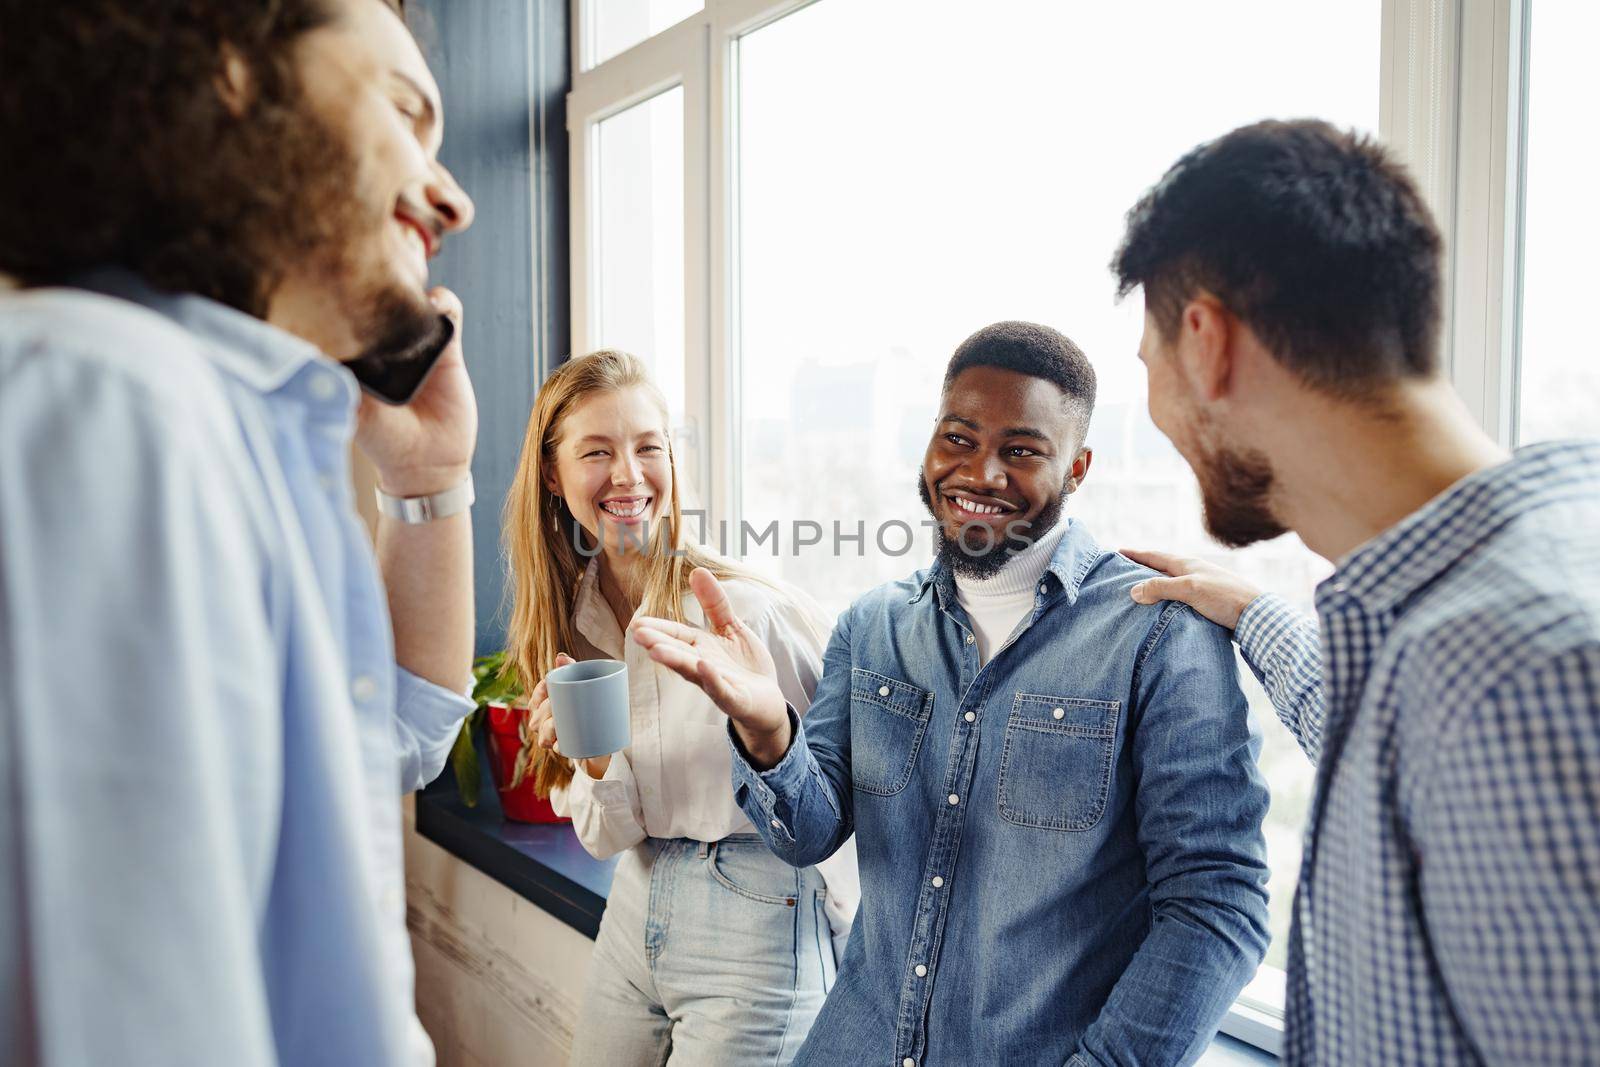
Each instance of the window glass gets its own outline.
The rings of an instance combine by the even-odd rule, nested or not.
[[[1143,313],[1137,297],[1117,306],[1108,266],[1130,205],[1187,148],[1256,118],[1315,116],[1371,132],[1379,126],[1381,0],[1242,0],[1202,5],[1186,0],[1136,0],[1115,4],[1051,4],[998,0],[982,7],[903,0],[822,0],[742,38],[738,46],[738,337],[743,432],[738,479],[744,521],[758,533],[779,522],[780,544],[730,544],[805,588],[836,612],[868,588],[927,565],[932,547],[915,487],[947,359],[963,337],[997,319],[1028,319],[1060,328],[1090,355],[1101,385],[1089,441],[1096,453],[1091,476],[1067,506],[1107,547],[1159,547],[1218,560],[1306,607],[1327,567],[1292,537],[1229,553],[1204,536],[1194,477],[1147,417],[1137,350]],[[1312,769],[1248,676],[1252,708],[1267,738],[1262,762],[1275,794],[1268,831],[1272,868],[1273,963],[1282,963]],[[896,521],[916,527],[916,543],[903,552]],[[1282,1002],[1270,972],[1255,991]],[[820,525],[823,545],[802,547],[816,532],[795,522]],[[834,523],[863,542],[832,540]]]
[[[1540,1],[1533,5],[1530,19],[1519,396],[1519,441],[1525,443],[1563,437],[1600,435],[1600,363],[1586,313],[1590,296],[1588,267],[1600,242],[1600,212],[1593,189],[1593,138],[1583,135],[1600,94],[1600,75],[1587,52],[1600,33],[1600,5]]]
[[[682,424],[684,399],[684,162],[683,89],[678,86],[599,123],[595,132],[598,176],[597,248],[598,252],[597,330],[598,346],[623,349],[645,360],[668,398],[674,428]]]
[[[584,68],[596,66],[702,10],[704,0],[589,0],[583,12],[590,37],[590,54]]]

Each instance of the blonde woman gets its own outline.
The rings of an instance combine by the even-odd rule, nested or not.
[[[760,636],[776,663],[787,700],[802,713],[820,675],[828,626],[810,600],[686,543],[664,399],[639,360],[623,352],[601,351],[569,361],[548,378],[536,401],[503,520],[515,600],[507,651],[529,696],[542,749],[532,773],[596,858],[622,853],[591,960],[572,1062],[580,1066],[787,1064],[802,1043],[834,979],[836,956],[859,897],[853,841],[819,868],[794,869],[770,854],[733,799],[726,718],[699,689],[656,664],[624,634],[635,615],[665,612],[692,626],[705,622],[687,582],[693,568],[707,567],[723,581],[737,613]],[[549,669],[575,659],[618,659],[628,663],[632,744],[621,752],[573,763],[561,757],[543,681]]]

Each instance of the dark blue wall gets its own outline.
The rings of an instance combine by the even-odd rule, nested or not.
[[[407,12],[441,89],[446,121],[441,158],[476,202],[477,220],[468,232],[448,241],[435,265],[434,280],[453,289],[463,301],[465,351],[480,410],[480,430],[474,472],[478,498],[474,513],[475,584],[479,654],[502,646],[505,621],[499,515],[517,460],[531,402],[543,373],[566,357],[570,346],[568,282],[566,93],[570,87],[567,0],[411,0]]]

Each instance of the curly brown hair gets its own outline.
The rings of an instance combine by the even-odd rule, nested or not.
[[[31,285],[62,283],[91,268],[112,265],[128,268],[159,289],[198,293],[261,317],[283,265],[315,244],[330,223],[293,210],[321,172],[338,169],[340,147],[303,107],[293,48],[301,35],[338,19],[337,0],[0,0],[0,180],[0,269]],[[226,56],[241,59],[250,75],[250,95],[242,114],[230,110],[219,91]],[[379,1],[402,14],[395,0]]]

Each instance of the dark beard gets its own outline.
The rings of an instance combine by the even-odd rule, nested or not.
[[[414,361],[432,359],[451,339],[455,329],[449,319],[425,305],[421,305],[408,293],[390,287],[379,292],[360,313],[356,326],[357,336],[367,342],[360,354],[346,364],[364,384],[389,383],[387,389],[402,389],[426,371],[427,363],[406,366]],[[380,389],[380,395],[386,395],[386,390]]]
[[[1254,452],[1243,453],[1224,448],[1205,453],[1202,464],[1195,469],[1201,488],[1204,524],[1209,534],[1225,546],[1236,548],[1277,537],[1286,532],[1286,528],[1271,512],[1269,498],[1274,482],[1274,472],[1264,456]]]
[[[363,356],[399,354],[422,348],[441,333],[439,316],[424,295],[392,279],[378,251],[394,205],[366,202],[361,193],[378,185],[366,180],[362,164],[343,135],[319,116],[296,85],[289,99],[255,124],[243,125],[238,136],[251,143],[248,155],[258,161],[253,183],[257,189],[296,190],[293,204],[262,194],[238,214],[233,240],[253,249],[261,268],[256,281],[264,301],[259,315],[265,317],[265,301],[287,271],[312,269],[342,311]]]
[[[959,576],[977,580],[992,578],[1014,556],[1026,550],[1056,526],[1064,509],[1068,494],[1064,483],[1060,496],[1046,505],[1032,521],[1017,524],[1026,526],[1025,532],[1013,536],[1010,523],[1006,527],[1007,536],[997,543],[992,542],[981,546],[970,546],[962,539],[953,540],[947,537],[934,507],[925,475],[919,470],[916,478],[919,497],[935,521],[935,540],[936,560]]]
[[[156,287],[211,296],[259,318],[266,318],[273,293],[287,271],[315,264],[329,286],[341,289],[350,284],[354,242],[367,239],[384,220],[360,202],[361,168],[346,139],[314,110],[297,79],[290,74],[271,95],[263,94],[202,162],[182,166],[166,205],[168,241],[142,271]]]

